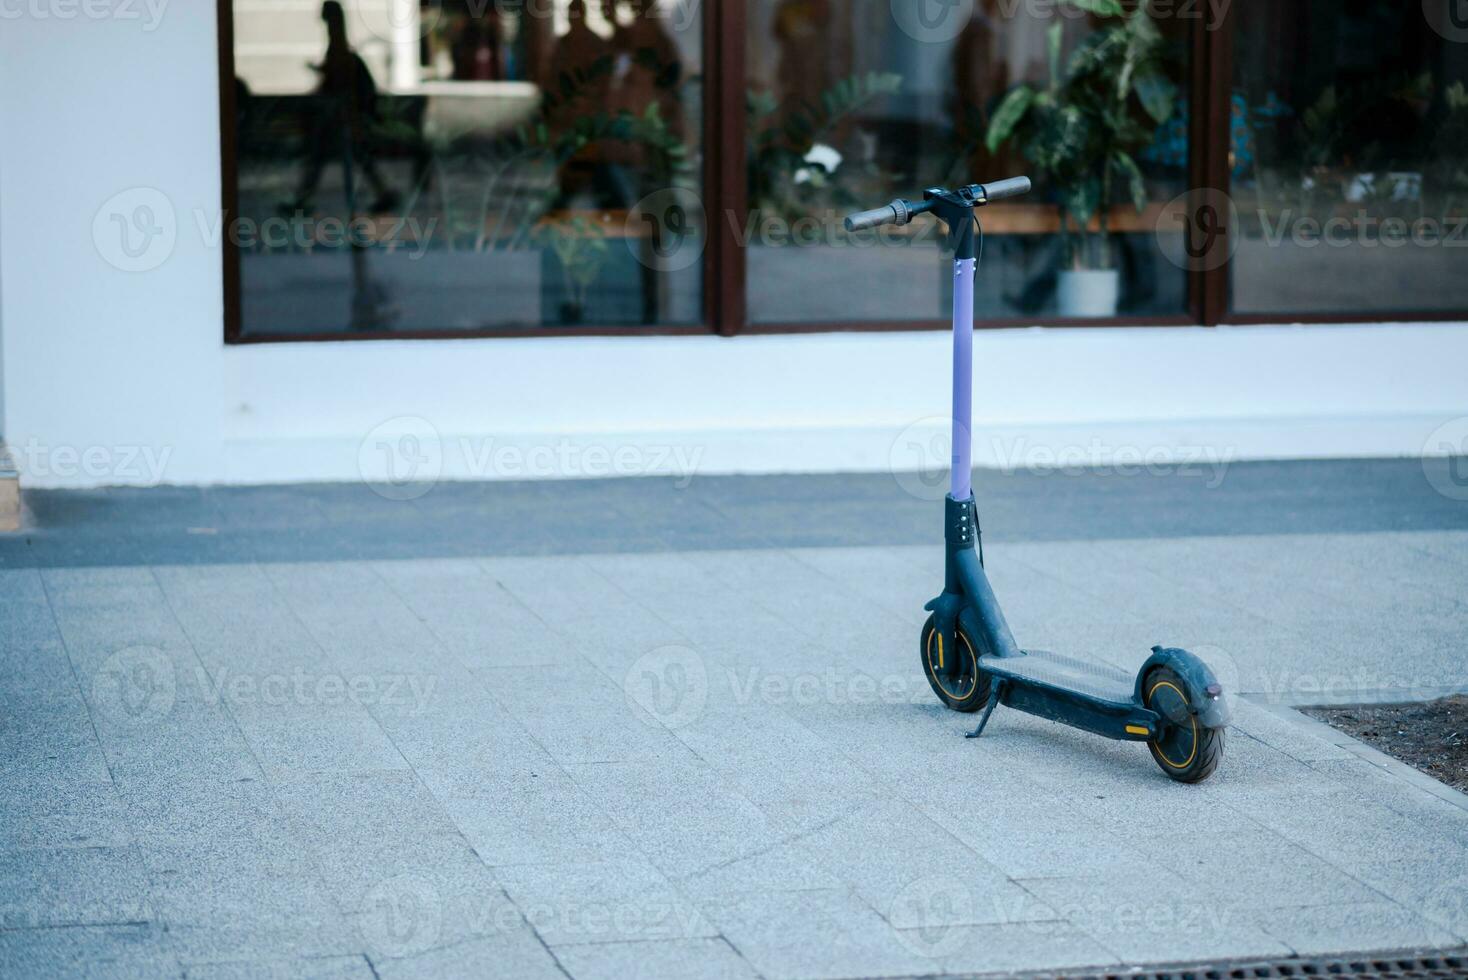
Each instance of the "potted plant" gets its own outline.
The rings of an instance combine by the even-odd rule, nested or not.
[[[848,203],[834,182],[843,158],[841,153],[824,142],[830,132],[858,111],[883,98],[897,94],[903,87],[903,78],[896,73],[862,72],[841,80],[822,93],[816,105],[797,98],[783,104],[767,92],[752,90],[747,93],[749,129],[748,158],[748,181],[750,200],[758,208],[795,219],[830,206],[833,197],[841,204]]]
[[[605,233],[597,223],[581,215],[573,215],[548,221],[536,227],[532,235],[532,241],[549,246],[559,263],[566,297],[559,308],[561,324],[575,327],[583,322],[591,287],[596,281],[608,257],[608,246]]]
[[[1023,84],[1009,92],[994,111],[985,142],[991,154],[1013,139],[1026,158],[1052,182],[1058,199],[1065,258],[1057,290],[1059,313],[1064,316],[1110,317],[1116,313],[1120,285],[1110,242],[1109,213],[1120,186],[1139,212],[1146,204],[1146,186],[1134,155],[1151,143],[1157,130],[1173,113],[1176,87],[1167,74],[1167,45],[1150,16],[1152,0],[1141,0],[1129,14],[1119,0],[1061,0],[1067,5],[1100,18],[1104,25],[1085,38],[1062,66],[1062,20],[1048,30],[1049,84],[1043,89]]]

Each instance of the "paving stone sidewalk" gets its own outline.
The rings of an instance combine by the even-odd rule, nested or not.
[[[1158,641],[1199,650],[1240,694],[1223,768],[1208,784],[1182,787],[1163,778],[1145,752],[1001,709],[980,742],[961,737],[974,719],[941,710],[919,672],[916,635],[941,567],[933,546],[778,547],[304,562],[126,563],[0,570],[0,976],[771,977],[903,976],[1459,945],[1468,940],[1468,813],[1464,798],[1293,712],[1288,704],[1431,695],[1468,688],[1468,531],[1440,530],[990,542],[985,551],[996,588],[1022,644],[1083,653],[1134,670]]]

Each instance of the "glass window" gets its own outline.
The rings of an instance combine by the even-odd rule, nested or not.
[[[1186,189],[1188,174],[1186,60],[1191,23],[1176,18],[1135,14],[1131,3],[1114,16],[1093,15],[1068,4],[983,0],[901,4],[886,0],[748,0],[749,147],[748,305],[751,322],[908,321],[946,317],[951,279],[934,221],[923,217],[899,233],[845,235],[839,220],[847,211],[877,206],[895,197],[920,197],[922,189],[1028,173],[1037,184],[1030,198],[986,208],[980,215],[987,235],[977,316],[1026,318],[1179,315],[1187,311],[1187,282],[1181,228],[1158,231],[1163,206]]]
[[[244,337],[394,332],[697,324],[703,321],[701,174],[702,34],[698,4],[646,0],[326,0],[235,0],[233,7],[237,205],[231,232],[239,262],[239,330]]]
[[[1403,3],[1399,0],[1280,0],[1235,5],[1232,192],[1240,229],[1231,268],[1231,305],[1234,312],[1251,314],[1314,313],[1353,316],[1365,312],[1420,312],[1468,309],[1468,168],[1468,24],[1456,0]]]

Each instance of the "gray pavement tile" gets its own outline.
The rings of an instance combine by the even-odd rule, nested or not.
[[[251,751],[268,778],[276,773],[408,770],[409,765],[377,721],[364,709],[355,705],[285,709],[276,706],[232,709]]]
[[[161,695],[173,700],[201,700],[209,693],[199,671],[201,665],[149,568],[127,569],[129,584],[112,586],[70,584],[62,588],[52,587],[52,572],[46,574],[55,621],[80,684],[93,709],[134,717],[143,704],[151,706]],[[75,577],[73,573],[105,571],[96,569],[60,570],[53,574]]]
[[[113,779],[120,787],[135,783],[165,792],[171,787],[198,780],[213,782],[262,777],[260,768],[234,721],[221,706],[177,700],[160,714],[157,703],[135,715],[93,712],[97,730]]]
[[[1311,950],[1416,939],[1432,945],[1468,937],[1468,809],[1348,739],[1269,705],[1240,701],[1223,769],[1205,785],[1185,788],[1162,778],[1146,753],[1002,708],[979,743],[961,738],[974,721],[937,706],[913,656],[923,600],[938,586],[941,554],[933,546],[643,555],[53,570],[8,575],[14,594],[0,593],[0,649],[37,651],[0,682],[0,894],[32,924],[125,907],[124,892],[172,925],[137,963],[270,970],[310,962],[351,976],[369,951],[378,974],[481,974],[503,962],[528,975],[561,968],[690,973],[749,967],[765,975],[855,975],[1078,966]],[[1269,698],[1463,680],[1458,556],[1435,534],[990,544],[992,576],[1021,639],[1134,667],[1163,631]],[[417,701],[291,693],[296,675],[318,678],[432,677],[438,687]],[[106,957],[108,939],[76,955],[38,935],[84,929],[0,929],[0,956]],[[1152,826],[1187,826],[1190,835],[1159,852]],[[1411,622],[1388,633],[1373,617],[1408,609]],[[271,676],[287,681],[285,701],[264,697]],[[68,873],[75,862],[97,861],[100,874]]]
[[[566,766],[574,782],[666,873],[674,877],[693,873],[743,856],[777,841],[758,807],[726,786],[722,777],[696,758],[685,762],[641,761]]]
[[[45,605],[46,597],[40,571],[33,568],[0,569],[0,608],[4,608],[8,611],[29,604]]]
[[[407,980],[417,978],[478,980],[485,977],[508,977],[536,979],[564,980],[565,975],[550,952],[529,933],[511,938],[476,939],[398,959],[372,959],[375,975],[383,980]]]
[[[137,853],[133,848],[57,848],[0,854],[0,928],[27,929],[49,926],[128,924],[150,921],[155,917],[147,877]]]
[[[1378,901],[1357,903],[1345,902],[1294,909],[1274,909],[1260,919],[1260,926],[1300,956],[1314,956],[1349,950],[1400,950],[1458,946],[1463,937],[1431,923],[1416,913],[1390,902]]]
[[[426,879],[441,895],[472,894],[494,890],[491,874],[438,802],[411,773],[392,771],[373,773],[351,772],[299,773],[288,779],[278,777],[272,782],[283,809],[314,856],[315,864],[339,906],[348,911],[361,911],[369,905],[384,881]]]
[[[244,703],[288,697],[296,692],[295,674],[318,675],[322,672],[320,648],[263,569],[253,565],[157,568],[159,584],[177,619],[209,673],[213,697]],[[267,679],[285,677],[285,683]]]
[[[66,597],[73,593],[98,593],[117,592],[130,594],[138,590],[147,590],[156,586],[152,573],[147,567],[113,567],[48,568],[41,571],[42,580],[48,592],[54,597]]]
[[[267,565],[264,570],[318,644],[339,670],[425,676],[453,676],[456,663],[433,633],[372,568],[364,563],[332,564]]]
[[[1037,921],[1005,924],[969,925],[939,925],[899,929],[899,936],[915,951],[928,958],[933,965],[929,971],[957,974],[989,974],[1083,967],[1104,967],[1118,965],[1118,957],[1092,937],[1069,923],[1061,921]]]
[[[74,684],[70,690],[0,692],[0,748],[7,750],[0,760],[0,771],[5,771],[13,765],[35,765],[56,750],[84,747],[98,748],[95,727],[86,700]]]
[[[1222,905],[1245,911],[1279,907],[1379,902],[1383,895],[1321,858],[1273,834],[1262,831],[1218,839],[1190,833],[1166,842],[1166,846],[1146,848],[1149,860],[1176,873]]]
[[[374,964],[417,957],[437,951],[465,948],[465,944],[487,942],[513,951],[531,947],[544,951],[520,911],[485,871],[464,866],[453,871],[403,874],[383,878],[369,889],[357,910],[350,914],[359,943]]]
[[[400,598],[431,630],[445,648],[467,666],[535,666],[556,664],[561,646],[550,639],[554,632],[478,563],[464,559],[448,561],[374,563],[373,568]]]
[[[185,980],[298,980],[374,980],[374,974],[367,958],[361,955],[305,957],[291,959],[272,959],[266,958],[229,962],[195,964],[188,966]]]
[[[111,980],[148,979],[162,977],[182,977],[182,967],[167,948],[163,931],[154,923],[131,925],[93,926],[67,928],[0,929],[0,975],[48,980],[52,978],[107,978]]]
[[[1290,955],[1288,947],[1262,930],[1250,912],[1240,912],[1229,899],[1154,867],[1139,866],[1128,875],[1115,874],[1058,878],[1023,879],[1020,883],[1070,923],[1084,931],[1126,963]]]
[[[444,809],[486,865],[567,863],[621,857],[637,852],[633,844],[604,813],[594,797],[557,769],[534,775],[485,776],[472,788],[473,795],[440,796]]]
[[[1413,819],[1429,830],[1452,837],[1468,845],[1468,798],[1451,796],[1454,791],[1421,772],[1389,759],[1393,766],[1385,769],[1377,760],[1358,757],[1351,760],[1312,762],[1313,768],[1354,792],[1367,805],[1380,804],[1403,816]],[[1371,751],[1359,743],[1354,743],[1358,747]]]
[[[625,593],[698,644],[704,641],[704,635],[724,631],[752,630],[764,638],[765,643],[782,649],[799,649],[804,635],[789,627],[783,619],[751,603],[747,597],[732,589],[681,555],[604,555],[587,558],[588,563]],[[781,638],[789,638],[789,643],[780,643]]]
[[[895,927],[906,928],[930,924],[919,917],[936,909],[945,916],[941,924],[958,925],[1030,921],[1056,918],[1055,913],[939,825],[912,812],[909,804],[897,801],[883,801],[855,809],[849,815],[803,837],[800,842],[812,865],[827,869]]]
[[[223,781],[193,780],[176,782],[161,793],[149,785],[127,784],[119,788],[118,795],[125,807],[130,828],[145,856],[156,849],[189,848],[198,845],[217,847],[232,844],[271,847],[289,852],[299,852],[298,831],[276,799],[272,788],[260,779]]]
[[[644,857],[632,856],[616,859],[570,864],[508,866],[495,869],[497,878],[538,935],[552,948],[569,944],[626,941],[683,939],[714,936],[716,931],[693,902]]]
[[[912,636],[910,617],[900,616],[879,606],[854,601],[850,591],[786,551],[720,551],[688,554],[687,562],[747,602],[753,602],[807,636],[834,647],[855,653],[865,648],[885,650],[901,641],[910,643]]]
[[[1425,825],[1341,784],[1331,782],[1324,788],[1313,788],[1308,793],[1284,788],[1268,788],[1229,800],[1227,805],[1242,812],[1261,825],[1348,872],[1389,854],[1405,860],[1454,860],[1466,853],[1462,840]]]
[[[654,760],[675,763],[693,758],[691,752],[654,718],[636,704],[625,689],[582,658],[568,658],[557,672],[536,668],[493,668],[480,671],[485,686],[503,706],[557,762],[566,765],[579,763]]]
[[[1033,785],[1012,782],[1006,787],[957,779],[935,778],[931,787],[918,798],[921,811],[980,855],[987,864],[1015,878],[1095,873],[1142,861],[1144,856],[1114,833],[1117,825],[1103,819],[1082,799],[1073,799]]]
[[[535,779],[561,770],[550,754],[486,691],[478,691],[436,703],[431,710],[422,712],[374,709],[375,715],[401,756],[407,761],[427,787],[442,800],[457,795],[476,795],[489,786],[495,786],[514,779]]]
[[[12,658],[0,683],[0,704],[31,699],[53,699],[73,696],[78,693],[78,682],[69,658],[54,624],[49,607],[44,600],[19,608],[10,603],[0,606],[0,650],[26,650],[26,657]]]
[[[285,868],[296,873],[279,873],[262,862],[245,860],[240,855],[224,862],[200,861],[192,854],[186,860],[174,862],[174,868],[152,871],[152,893],[160,920],[172,931],[206,930],[214,933],[210,941],[237,940],[245,950],[250,936],[278,936],[309,956],[351,952],[352,941],[347,919],[336,910],[324,885],[313,875],[310,867]],[[196,959],[198,954],[184,954],[185,959]],[[258,956],[267,946],[250,953]]]
[[[554,951],[564,970],[575,980],[621,980],[626,977],[634,976],[648,980],[754,980],[760,975],[721,938],[603,943],[559,947]]]
[[[704,903],[706,913],[732,947],[762,975],[771,978],[828,978],[858,976],[873,977],[918,975],[932,971],[932,958],[913,949],[896,930],[852,892],[844,889],[832,889],[745,895],[723,901]]]
[[[170,925],[165,935],[167,949],[184,967],[186,972],[200,966],[254,960],[267,957],[310,960],[347,957],[358,953],[361,942],[351,928],[318,907],[313,907],[294,920],[280,921],[277,916],[259,917],[247,914],[218,924],[204,925]]]
[[[844,758],[838,749],[783,710],[784,701],[797,699],[796,688],[782,689],[791,691],[765,704],[757,704],[735,716],[714,709],[674,729],[676,735],[731,788],[760,807],[773,828],[798,830],[809,823],[842,813],[853,804],[873,799],[882,791],[879,782]],[[795,824],[786,826],[778,817],[797,817]]]
[[[1393,536],[1410,547],[1457,566],[1461,575],[1468,576],[1468,544],[1468,534],[1461,531],[1444,530],[1439,532],[1402,532]]]
[[[68,767],[54,770],[23,770],[0,773],[0,852],[72,848],[125,847],[135,842],[128,816],[110,779],[99,781],[89,778],[89,765],[79,772]]]
[[[1383,855],[1376,860],[1354,864],[1350,872],[1361,881],[1399,906],[1414,913],[1436,928],[1450,932],[1463,941],[1468,941],[1468,857],[1461,853],[1436,859],[1404,858]]]
[[[1243,698],[1234,698],[1231,703],[1233,714],[1232,727],[1300,762],[1345,761],[1355,758],[1347,750],[1319,736],[1313,731],[1292,723],[1274,713]]]
[[[842,590],[908,621],[914,628],[914,635],[927,615],[921,606],[942,588],[942,547],[920,548],[812,548],[788,551],[798,562],[819,572]]]
[[[679,888],[699,903],[721,902],[749,895],[760,895],[775,891],[839,890],[848,887],[840,875],[840,868],[821,862],[813,852],[804,835],[796,834],[790,837],[676,878]],[[822,823],[811,827],[806,833],[818,833],[825,829]]]
[[[950,712],[937,703],[925,680],[910,683],[901,697],[889,703],[845,702],[839,699],[813,701],[791,708],[789,713],[805,728],[819,735],[843,757],[877,780],[898,782],[920,778],[920,773],[961,772],[987,766],[993,746],[987,743],[988,735],[977,743],[962,736],[976,724],[973,716]]]
[[[1332,534],[1301,536],[1292,550],[1317,567],[1350,568],[1356,572],[1350,578],[1356,585],[1363,575],[1378,582],[1378,596],[1402,593],[1428,593],[1460,603],[1468,589],[1468,563],[1453,560],[1446,555],[1435,554],[1418,546],[1420,536],[1408,534]],[[1425,539],[1433,544],[1468,544],[1468,536],[1446,533]]]

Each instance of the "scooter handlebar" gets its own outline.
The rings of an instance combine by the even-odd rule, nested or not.
[[[906,225],[915,215],[931,210],[934,203],[931,199],[934,195],[947,195],[951,193],[946,191],[929,191],[925,196],[930,199],[918,204],[898,199],[883,207],[860,212],[847,216],[844,221],[844,226],[848,233],[873,228],[888,224]],[[976,184],[960,189],[957,193],[966,195],[976,207],[1027,194],[1032,190],[1031,178],[1020,176],[983,184]]]
[[[1029,193],[1032,187],[1031,181],[1026,175],[1002,180],[987,184],[979,185],[982,189],[983,203],[987,204],[993,202],[1023,195]]]
[[[848,233],[877,227],[890,223],[905,224],[908,216],[908,212],[904,202],[898,200],[886,206],[857,213],[847,216],[844,221],[844,226]]]

